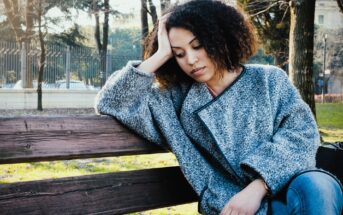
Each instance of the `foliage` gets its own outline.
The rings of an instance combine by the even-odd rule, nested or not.
[[[269,1],[249,0],[239,0],[237,1],[240,5],[250,16],[250,18],[257,31],[261,43],[266,53],[274,56],[276,65],[281,66],[287,61],[288,55],[288,41],[290,21],[290,17],[289,8],[285,1],[277,1],[273,0]]]
[[[100,70],[101,86],[105,85],[107,69],[108,70],[106,61],[107,55],[108,38],[109,32],[109,15],[117,15],[121,14],[118,10],[114,10],[110,7],[109,0],[77,0],[74,6],[78,9],[85,10],[89,12],[94,16],[95,20],[95,32],[94,37],[100,58]],[[100,22],[100,14],[102,13],[104,19],[101,27]],[[101,29],[102,26],[102,31]]]
[[[9,22],[7,21],[9,20],[5,20],[2,22],[0,22],[0,40],[3,41],[15,41],[15,35],[11,27]]]
[[[110,34],[109,39],[111,43],[112,49],[112,62],[113,68],[112,66],[113,71],[117,70],[121,68],[126,64],[128,60],[140,59],[141,48],[140,39],[141,35],[139,34],[141,33],[139,28],[127,28],[123,29],[117,29],[112,33]]]
[[[78,25],[77,24],[73,24],[75,25],[71,28],[61,33],[49,35],[48,40],[52,44],[54,44],[62,46],[81,47],[84,47],[83,43],[86,39],[86,37],[81,33]]]
[[[269,55],[267,55],[265,54],[263,49],[258,49],[256,54],[249,59],[248,63],[255,64],[273,64],[274,60],[273,56]]]

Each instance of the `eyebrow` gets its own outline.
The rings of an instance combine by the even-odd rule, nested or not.
[[[198,38],[194,37],[190,42],[187,43],[190,44],[195,40]],[[182,47],[172,46],[170,47],[173,48],[180,48]]]

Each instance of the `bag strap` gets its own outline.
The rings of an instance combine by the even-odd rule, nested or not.
[[[323,147],[332,146],[329,148],[333,148],[337,150],[343,150],[343,142],[339,141],[338,141],[334,143],[328,142],[323,142],[324,146],[323,144]]]

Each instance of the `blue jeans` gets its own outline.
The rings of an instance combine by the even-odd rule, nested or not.
[[[287,188],[271,200],[272,215],[285,215],[289,214],[304,215],[341,215],[343,206],[342,188],[339,182],[330,175],[320,171],[310,171],[299,175],[291,181]]]

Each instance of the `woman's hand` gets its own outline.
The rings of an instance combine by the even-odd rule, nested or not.
[[[168,33],[166,29],[166,24],[165,24],[170,14],[169,12],[168,14],[166,14],[159,19],[158,28],[158,48],[157,53],[162,55],[163,56],[167,56],[168,59],[172,57],[173,56],[171,47],[170,42],[168,37]]]
[[[158,35],[158,50],[150,57],[141,63],[138,67],[138,69],[140,69],[146,72],[148,72],[153,73],[173,56],[170,43],[169,41],[168,34],[166,28],[165,23],[168,18],[170,14],[167,14],[160,18],[159,23],[157,37]]]
[[[220,215],[251,215],[255,214],[258,210],[260,206],[262,200],[267,193],[264,183],[261,179],[256,179],[240,192],[235,195],[230,199],[221,212]]]

